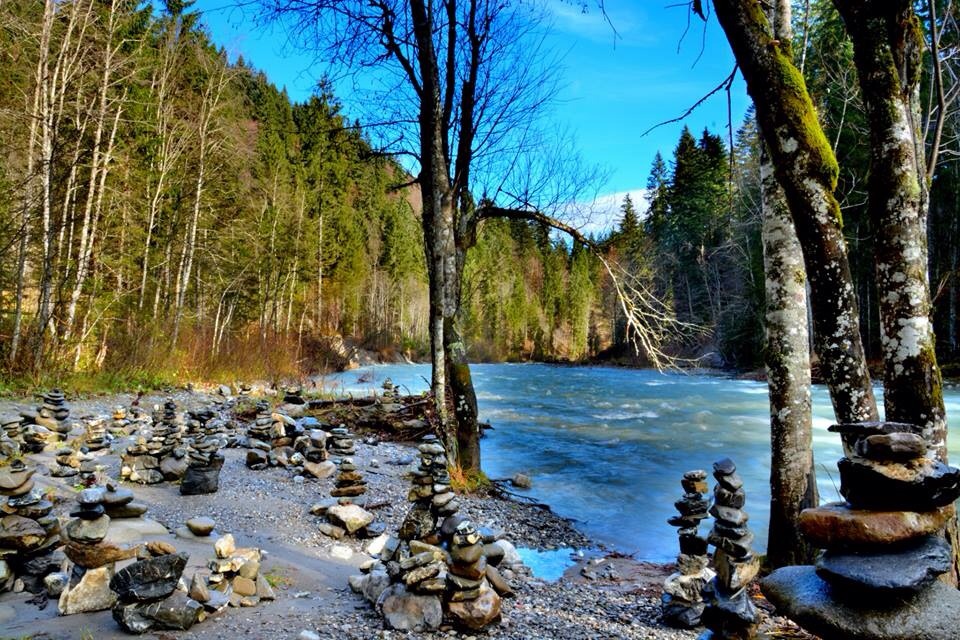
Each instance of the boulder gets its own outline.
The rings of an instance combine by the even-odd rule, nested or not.
[[[818,576],[813,566],[796,566],[779,569],[761,581],[761,588],[765,596],[776,606],[779,613],[788,617],[810,632],[828,640],[955,640],[957,636],[956,622],[960,617],[960,591],[937,580],[915,597],[906,600],[870,597],[857,601],[840,601],[836,590]]]
[[[394,584],[383,591],[377,601],[376,608],[384,620],[385,627],[389,629],[420,632],[438,629],[443,619],[443,611],[440,598],[432,595],[418,595],[409,593],[403,585]]]

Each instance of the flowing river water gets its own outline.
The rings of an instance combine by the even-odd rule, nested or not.
[[[647,561],[671,562],[677,553],[675,530],[665,520],[676,513],[672,503],[683,495],[678,481],[685,470],[700,468],[710,470],[714,461],[727,456],[734,460],[745,482],[748,512],[757,550],[765,550],[769,507],[769,428],[766,384],[711,374],[663,374],[655,371],[605,367],[578,367],[537,364],[482,364],[472,366],[481,418],[494,426],[482,441],[483,468],[491,478],[507,478],[520,471],[532,477],[533,487],[524,493],[551,506],[560,515],[574,519],[581,530],[602,545]],[[327,390],[358,395],[379,389],[386,377],[413,394],[428,389],[429,365],[377,365],[324,378]],[[839,500],[836,463],[841,455],[839,436],[826,431],[834,419],[825,388],[814,388],[814,447],[821,501]],[[951,429],[950,449],[953,460],[960,451],[960,391],[951,388],[944,392]]]

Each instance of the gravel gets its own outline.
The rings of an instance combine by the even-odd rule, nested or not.
[[[149,504],[148,516],[174,532],[190,517],[211,516],[219,533],[231,532],[243,545],[279,549],[294,549],[314,557],[330,557],[334,546],[347,547],[359,555],[368,541],[346,538],[335,541],[317,531],[322,519],[309,514],[309,506],[329,497],[334,478],[295,480],[292,470],[275,468],[252,472],[244,464],[246,449],[226,449],[218,494],[180,497],[176,485],[134,486],[138,500]],[[514,582],[518,597],[503,601],[503,622],[480,637],[525,640],[537,638],[590,639],[693,639],[698,633],[666,628],[659,623],[659,585],[669,568],[620,558],[619,562],[632,564],[632,571],[587,572],[593,579],[582,578],[581,566],[572,568],[560,581],[550,582],[521,574]],[[367,603],[339,581],[330,586],[294,583],[279,586],[278,600],[269,607],[233,610],[177,636],[231,640],[241,637],[271,637],[296,638],[302,631],[340,640],[383,638],[421,638],[425,640],[456,637],[474,638],[447,628],[435,633],[407,633],[383,630],[381,620]],[[517,546],[544,550],[561,548],[582,549],[596,547],[568,521],[542,506],[488,496],[462,496],[460,510],[478,524],[502,531]],[[358,437],[354,459],[368,483],[368,493],[356,501],[387,524],[387,532],[395,532],[407,512],[405,472],[417,455],[411,444],[388,442],[365,444]],[[134,396],[126,395],[71,402],[72,417],[109,414],[115,405],[128,405]],[[211,402],[214,397],[203,393],[181,391],[173,394],[181,411]],[[119,459],[115,453],[107,453],[101,458],[111,476],[118,477]],[[0,401],[0,413],[31,407],[32,403]],[[139,402],[148,407],[162,400],[163,396],[149,396]]]

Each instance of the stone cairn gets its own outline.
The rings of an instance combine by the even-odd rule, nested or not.
[[[106,420],[102,418],[93,418],[85,421],[84,447],[90,452],[94,452],[102,450],[109,447],[110,437],[107,433],[106,424]]]
[[[4,436],[0,438],[0,592],[11,590],[26,590],[32,593],[41,593],[45,588],[44,578],[49,574],[58,570],[61,557],[55,553],[60,544],[60,531],[59,520],[52,514],[53,504],[43,496],[35,486],[33,477],[36,469],[21,458],[18,444]]]
[[[708,512],[714,516],[714,525],[707,538],[708,542],[715,547],[713,563],[716,576],[708,589],[707,603],[702,616],[702,622],[707,628],[699,640],[748,640],[755,637],[759,615],[750,597],[748,587],[759,571],[759,559],[754,556],[751,547],[754,536],[747,526],[748,514],[742,510],[746,499],[742,480],[736,472],[736,466],[732,460],[725,458],[713,464],[715,481],[713,505]]]
[[[186,470],[185,453],[181,446],[181,424],[177,415],[175,402],[171,399],[166,399],[162,409],[155,411],[153,427],[148,434],[139,436],[134,444],[128,447],[122,456],[121,479],[144,484],[157,484],[165,480],[176,480],[182,477]]]
[[[66,440],[72,425],[68,422],[70,410],[65,400],[64,393],[58,389],[54,389],[42,395],[42,403],[37,409],[36,413],[27,411],[20,414],[25,427],[24,438],[27,452],[36,453],[41,452],[47,443]]]
[[[199,571],[194,575],[189,587],[189,597],[203,604],[209,612],[221,611],[228,606],[237,607],[247,607],[254,606],[262,601],[275,600],[275,594],[269,583],[260,571],[263,553],[259,548],[238,548],[232,534],[227,534],[217,539],[214,545],[216,557],[208,562],[209,576]]]
[[[249,448],[246,461],[248,468],[255,470],[261,470],[271,466],[286,467],[292,465],[296,466],[301,459],[293,457],[296,452],[292,445],[302,433],[302,428],[295,420],[284,414],[271,411],[268,401],[258,401],[257,406],[258,412],[253,424],[248,430],[247,444]]]
[[[219,476],[224,460],[223,454],[219,453],[220,441],[216,435],[210,436],[198,436],[189,442],[187,452],[187,468],[180,486],[180,494],[185,495],[198,495],[215,493],[219,487]]]
[[[366,575],[350,577],[350,587],[375,604],[387,628],[410,631],[423,631],[440,628],[445,612],[456,626],[469,631],[480,631],[500,619],[501,596],[510,597],[513,593],[508,583],[494,565],[506,565],[506,549],[516,555],[511,545],[491,534],[489,541],[467,519],[457,515],[458,504],[450,488],[444,449],[437,438],[431,434],[419,446],[420,464],[413,472],[413,485],[408,499],[413,504],[396,537],[388,536],[378,546],[379,560],[367,569]]]
[[[302,464],[304,474],[318,479],[330,477],[335,472],[337,467],[333,462],[328,460],[327,443],[328,434],[320,428],[312,428],[306,433],[298,437],[294,444],[295,451],[303,458]],[[306,419],[300,422],[305,424]]]
[[[951,569],[951,549],[944,536],[944,528],[955,513],[954,503],[960,496],[960,470],[928,457],[928,445],[919,426],[888,422],[833,425],[829,431],[841,434],[845,456],[839,462],[841,493],[847,502],[828,504],[801,512],[798,530],[814,546],[825,550],[815,566],[787,567],[774,572],[760,583],[763,592],[780,612],[821,637],[878,640],[909,638],[946,640],[958,638],[956,622],[960,615],[960,593],[936,578]]]
[[[109,587],[110,580],[114,576],[116,562],[135,557],[140,547],[124,547],[105,540],[111,520],[104,505],[106,492],[102,487],[83,489],[77,496],[78,507],[70,514],[72,518],[65,527],[66,544],[63,550],[73,565],[64,577],[66,583],[59,597],[58,607],[61,616],[109,609],[116,603],[116,597]],[[111,504],[115,505],[116,495],[113,495]]]
[[[3,433],[0,437],[5,437],[11,441],[16,443],[23,449],[24,442],[22,430],[23,417],[17,415],[8,414],[0,416],[0,429]]]
[[[684,496],[674,504],[680,514],[669,519],[668,524],[678,528],[680,553],[677,558],[678,571],[672,574],[665,580],[661,603],[662,618],[667,625],[682,628],[693,628],[699,625],[705,606],[703,599],[704,589],[716,575],[708,566],[707,540],[699,535],[699,524],[708,517],[709,502],[703,495],[708,492],[707,473],[704,469],[685,472],[681,480]]]

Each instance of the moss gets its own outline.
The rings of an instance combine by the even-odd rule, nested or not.
[[[799,138],[798,142],[809,154],[811,161],[815,162],[814,170],[829,186],[831,191],[836,188],[839,172],[838,164],[829,142],[818,119],[816,111],[808,92],[802,75],[787,55],[777,46],[773,46],[773,58],[778,70],[780,81],[785,90],[781,92],[783,109],[788,119],[796,128]]]
[[[794,280],[797,284],[804,284],[806,281],[806,274],[804,270],[800,269],[796,269],[793,274]]]

